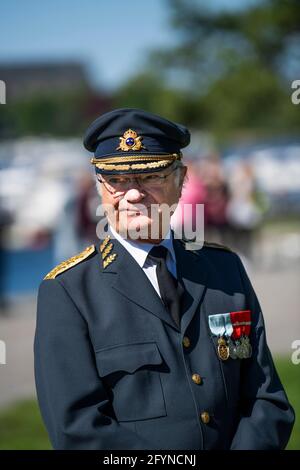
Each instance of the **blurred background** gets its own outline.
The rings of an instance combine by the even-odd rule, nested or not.
[[[100,201],[96,193],[89,153],[82,147],[82,135],[88,124],[97,116],[116,107],[140,107],[182,123],[191,128],[192,140],[183,157],[190,170],[180,203],[204,204],[205,236],[207,240],[226,244],[240,254],[257,293],[264,312],[268,341],[283,383],[298,416],[288,449],[300,449],[300,365],[292,364],[293,342],[300,339],[300,106],[292,103],[292,82],[300,78],[300,3],[296,0],[200,0],[102,1],[56,0],[40,2],[33,0],[22,2],[4,0],[1,4],[0,79],[6,83],[6,104],[0,104],[0,251],[1,261],[0,284],[0,338],[6,345],[6,364],[0,364],[0,449],[44,449],[50,446],[36,403],[33,373],[33,344],[37,288],[42,279],[53,266],[76,253],[95,240],[96,208]],[[174,224],[181,225],[182,219],[175,217]]]

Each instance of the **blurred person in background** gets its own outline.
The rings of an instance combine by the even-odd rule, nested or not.
[[[199,165],[198,160],[187,161],[187,175],[183,185],[182,194],[178,204],[178,207],[172,217],[172,225],[175,231],[184,234],[184,227],[190,227],[194,232],[196,229],[196,210],[197,204],[203,204],[205,200],[206,192],[199,173]],[[185,210],[186,205],[190,205],[191,210]]]
[[[204,239],[212,242],[227,243],[229,236],[229,227],[227,219],[227,206],[229,199],[228,185],[221,162],[216,154],[196,159],[187,163],[188,168],[187,177],[183,187],[183,191],[179,203],[179,210],[177,210],[172,218],[174,229],[181,233],[180,231],[183,226],[188,226],[195,230],[196,226],[195,221],[197,204],[202,204],[204,209]],[[190,205],[192,210],[185,210],[186,203]]]
[[[13,222],[13,218],[9,211],[4,208],[0,197],[0,314],[4,314],[8,313],[9,306],[9,302],[8,298],[5,293],[5,287],[4,283],[6,270],[7,256],[5,252],[6,244],[8,235],[8,231],[11,223]]]
[[[228,244],[228,239],[229,229],[227,217],[227,207],[229,199],[229,190],[223,167],[222,162],[218,154],[214,153],[202,159],[199,163],[199,176],[201,179],[204,189],[204,210],[205,232],[205,239],[214,242]]]
[[[54,249],[54,256],[57,263],[77,252],[82,249],[88,244],[95,242],[96,236],[96,227],[97,221],[96,210],[99,203],[99,197],[96,190],[93,178],[88,173],[82,173],[76,181],[65,182],[69,190],[64,195],[64,200],[61,206],[61,210],[56,219],[55,230],[53,231]]]
[[[65,185],[66,191],[63,191],[63,198],[60,210],[55,216],[55,228],[53,231],[53,246],[54,258],[57,263],[77,252],[80,248],[80,243],[77,231],[77,215],[78,199],[76,187],[73,181],[69,181],[67,177],[65,180]]]
[[[84,173],[79,180],[78,189],[76,213],[77,217],[76,224],[76,229],[80,243],[80,249],[82,249],[88,244],[95,242],[96,234],[96,226],[98,221],[96,215],[97,208],[101,202],[97,193],[94,180],[90,174]]]
[[[245,161],[240,161],[234,166],[228,176],[228,180],[230,191],[230,196],[226,210],[226,217],[230,225],[231,239],[230,246],[244,256],[250,261],[253,257],[253,244],[255,235],[262,221],[262,211],[259,206],[256,198],[257,190],[254,172],[250,163]]]

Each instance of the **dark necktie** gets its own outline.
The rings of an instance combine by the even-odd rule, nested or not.
[[[166,263],[166,258],[168,253],[168,249],[163,246],[155,246],[149,251],[148,257],[154,260],[157,264],[156,271],[159,288],[162,300],[165,306],[173,318],[178,327],[180,326],[180,301],[184,290],[180,284],[177,280],[168,269]]]

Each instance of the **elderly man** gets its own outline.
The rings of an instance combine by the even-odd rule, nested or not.
[[[38,397],[42,415],[54,449],[281,449],[286,446],[293,426],[294,414],[278,377],[267,345],[263,318],[258,301],[239,257],[225,247],[205,243],[201,249],[187,250],[186,240],[176,238],[170,227],[169,218],[180,196],[186,168],[182,163],[181,149],[188,145],[190,136],[186,128],[156,115],[137,109],[118,109],[101,116],[87,129],[84,142],[86,148],[95,153],[92,158],[108,222],[107,230],[97,244],[57,266],[46,276],[40,287],[35,342],[35,372]],[[163,204],[171,208],[169,214],[160,208]]]

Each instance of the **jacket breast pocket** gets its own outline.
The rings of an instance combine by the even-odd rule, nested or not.
[[[239,406],[240,394],[240,384],[241,376],[240,378],[241,368],[241,359],[233,359],[229,357],[225,360],[221,359],[218,353],[218,338],[210,333],[210,338],[213,345],[215,356],[219,363],[219,367],[222,379],[228,406],[233,407]]]
[[[160,372],[163,361],[156,342],[151,342],[135,343],[110,346],[96,351],[96,360],[98,372],[104,383],[108,391],[116,417],[118,421],[132,421],[149,419],[164,416],[166,415],[166,409],[161,381]]]

